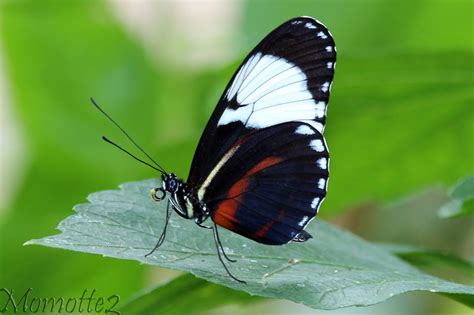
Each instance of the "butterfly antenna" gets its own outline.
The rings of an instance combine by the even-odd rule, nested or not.
[[[91,97],[90,99],[92,104],[105,116],[117,127],[118,127],[127,138],[144,154],[148,157],[148,159],[154,163],[159,169],[158,171],[162,173],[167,174],[163,167],[158,164],[150,155],[146,153],[138,143],[134,141],[131,137],[113,118],[99,106],[97,102]],[[151,165],[141,160],[134,156],[130,153],[114,143],[103,137],[105,141],[107,141],[128,154],[137,160],[145,164]]]
[[[122,147],[110,140],[104,136],[102,136],[102,139],[108,143],[114,146],[127,154],[136,160],[158,171],[162,173],[164,172],[162,170],[147,162],[142,160],[131,153]]]

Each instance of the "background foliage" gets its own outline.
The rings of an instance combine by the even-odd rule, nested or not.
[[[101,142],[100,135],[105,134],[124,142],[117,132],[88,104],[88,96],[94,96],[167,168],[185,177],[199,136],[224,86],[241,59],[263,36],[280,23],[296,15],[311,15],[321,20],[332,30],[338,49],[338,63],[325,133],[332,153],[330,190],[320,215],[374,241],[407,243],[442,250],[473,259],[472,216],[440,220],[436,211],[449,201],[446,189],[473,172],[474,136],[473,111],[474,91],[473,86],[472,1],[374,1],[239,1],[237,24],[222,40],[206,43],[217,50],[227,45],[233,47],[231,61],[200,68],[178,62],[159,52],[168,49],[185,61],[190,52],[186,37],[175,31],[177,13],[170,1],[155,2],[162,34],[155,57],[149,54],[138,36],[127,29],[114,12],[114,2],[92,1],[0,1],[0,35],[4,70],[8,92],[8,106],[12,106],[24,136],[26,159],[19,187],[11,201],[0,213],[0,286],[22,291],[31,286],[38,295],[79,295],[84,288],[95,288],[104,295],[119,294],[124,300],[140,289],[170,275],[165,271],[128,262],[58,250],[20,246],[27,240],[55,233],[54,226],[63,218],[71,214],[71,205],[84,202],[84,196],[93,191],[112,188],[123,182],[157,176],[153,172],[127,159]],[[418,298],[400,297],[383,305],[387,309],[425,312],[430,310],[467,312],[465,308],[439,297],[423,295]],[[430,271],[468,283],[472,278],[428,266]],[[271,302],[259,307],[264,311],[291,307],[305,313],[308,309]],[[218,4],[195,3],[195,15],[204,14],[196,8]],[[197,33],[203,26],[192,25]],[[244,308],[227,309],[238,313]]]

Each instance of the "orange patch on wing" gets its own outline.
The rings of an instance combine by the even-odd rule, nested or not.
[[[257,231],[255,233],[256,236],[260,238],[263,238],[268,232],[273,225],[275,221],[273,220],[267,223],[261,228]]]
[[[215,223],[227,229],[232,230],[234,224],[232,220],[235,216],[235,212],[236,212],[238,206],[238,202],[236,200],[232,199],[228,199],[223,201],[219,203],[219,205],[215,211],[213,219]]]
[[[257,237],[262,238],[268,233],[270,229],[276,221],[277,220],[270,220],[272,221],[268,222],[264,225],[257,231],[256,230],[255,234]],[[280,222],[284,217],[284,213],[286,213],[282,210],[279,214],[278,219]]]
[[[284,159],[277,157],[268,157],[253,167],[240,179],[231,186],[225,200],[219,203],[214,214],[213,219],[215,223],[227,229],[232,230],[234,226],[233,222],[235,219],[237,210],[242,197],[247,190],[250,181],[249,177],[268,167],[278,163]],[[264,236],[268,231],[273,223],[273,221],[268,223],[260,230],[256,233],[262,232]]]
[[[237,198],[243,194],[246,190],[249,184],[249,179],[246,177],[244,177],[237,181],[230,189],[227,195],[227,198]]]
[[[214,221],[219,225],[223,227],[228,229],[232,229],[233,225],[232,219],[235,218],[236,213],[241,196],[245,192],[249,182],[249,178],[241,178],[231,187],[227,195],[227,199],[219,203],[214,216]]]
[[[272,156],[263,160],[256,165],[245,174],[245,177],[251,176],[257,173],[266,168],[276,164],[282,161],[283,159],[279,157],[273,156]]]

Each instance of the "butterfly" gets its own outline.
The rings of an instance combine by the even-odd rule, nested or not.
[[[166,171],[157,163],[109,116],[92,100],[94,104],[128,136],[130,140],[155,164],[150,164],[134,156],[108,139],[104,139],[138,160],[162,172],[162,186],[152,189],[152,198],[158,202],[166,199],[168,203],[165,227],[155,247],[147,256],[153,253],[164,241],[169,220],[173,211],[185,219],[192,219],[198,226],[212,230],[219,259],[230,277],[239,282],[245,282],[232,275],[222,258],[235,262],[226,255],[219,237],[218,226],[260,243],[271,245],[281,245],[291,242],[303,242],[313,237],[304,229],[315,216],[326,195],[329,175],[329,151],[323,135],[330,92],[336,64],[336,48],[332,35],[322,23],[310,17],[296,17],[280,25],[266,36],[246,57],[226,87],[202,134],[186,181]]]

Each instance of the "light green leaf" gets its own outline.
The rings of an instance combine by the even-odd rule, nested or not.
[[[452,200],[442,207],[439,212],[439,216],[443,218],[450,218],[459,216],[467,214],[474,214],[474,176],[470,176],[470,177],[457,184],[452,190],[450,194]]]
[[[214,242],[210,231],[199,228],[191,221],[175,217],[171,220],[167,239],[163,245],[149,257],[144,257],[155,244],[163,227],[165,209],[163,201],[159,206],[149,196],[150,188],[162,186],[158,179],[123,184],[120,191],[114,190],[94,193],[88,197],[90,203],[75,206],[76,213],[60,223],[61,234],[30,241],[26,244],[37,244],[124,259],[136,260],[148,264],[189,272],[203,279],[255,295],[292,300],[314,308],[327,309],[375,304],[397,294],[415,290],[474,295],[474,287],[453,283],[422,273],[381,248],[320,220],[314,221],[309,230],[315,238],[303,244],[294,243],[283,246],[268,246],[256,243],[221,228],[222,241],[229,255],[239,260],[229,266],[236,276],[247,281],[247,285],[236,282],[227,276],[216,256]]]
[[[103,132],[114,139],[115,131],[88,102],[88,96],[94,96],[114,113],[114,117],[125,124],[133,133],[145,147],[151,146],[153,138],[149,136],[155,121],[149,101],[161,93],[161,87],[156,82],[156,74],[151,58],[145,58],[144,47],[128,34],[110,7],[109,2],[101,0],[68,1],[46,0],[22,0],[18,1],[0,1],[1,109],[1,138],[10,139],[8,129],[4,129],[3,109],[12,113],[13,131],[18,130],[22,136],[5,146],[2,139],[0,159],[1,186],[13,186],[12,179],[19,183],[18,190],[13,189],[11,204],[0,202],[7,209],[0,209],[0,286],[13,289],[19,292],[31,287],[37,296],[74,295],[86,288],[95,288],[100,292],[128,296],[141,287],[147,270],[131,262],[109,261],[90,255],[77,255],[65,251],[52,256],[38,248],[25,248],[19,245],[32,237],[53,233],[51,228],[67,215],[70,205],[79,202],[87,192],[103,189],[132,176],[144,177],[143,167],[130,162],[125,169],[122,159],[113,157],[115,153],[99,139]],[[20,162],[11,164],[3,153],[18,147],[26,147],[26,151],[18,157]],[[8,178],[4,176],[3,169],[15,169]],[[1,199],[6,196],[2,187]]]
[[[180,314],[199,314],[205,311],[231,303],[236,304],[246,304],[263,300],[256,296],[252,296],[244,292],[234,290],[211,283],[195,277],[189,274],[185,274],[174,279],[168,282],[149,289],[139,292],[129,300],[125,304],[120,310],[123,314],[145,315]]]

